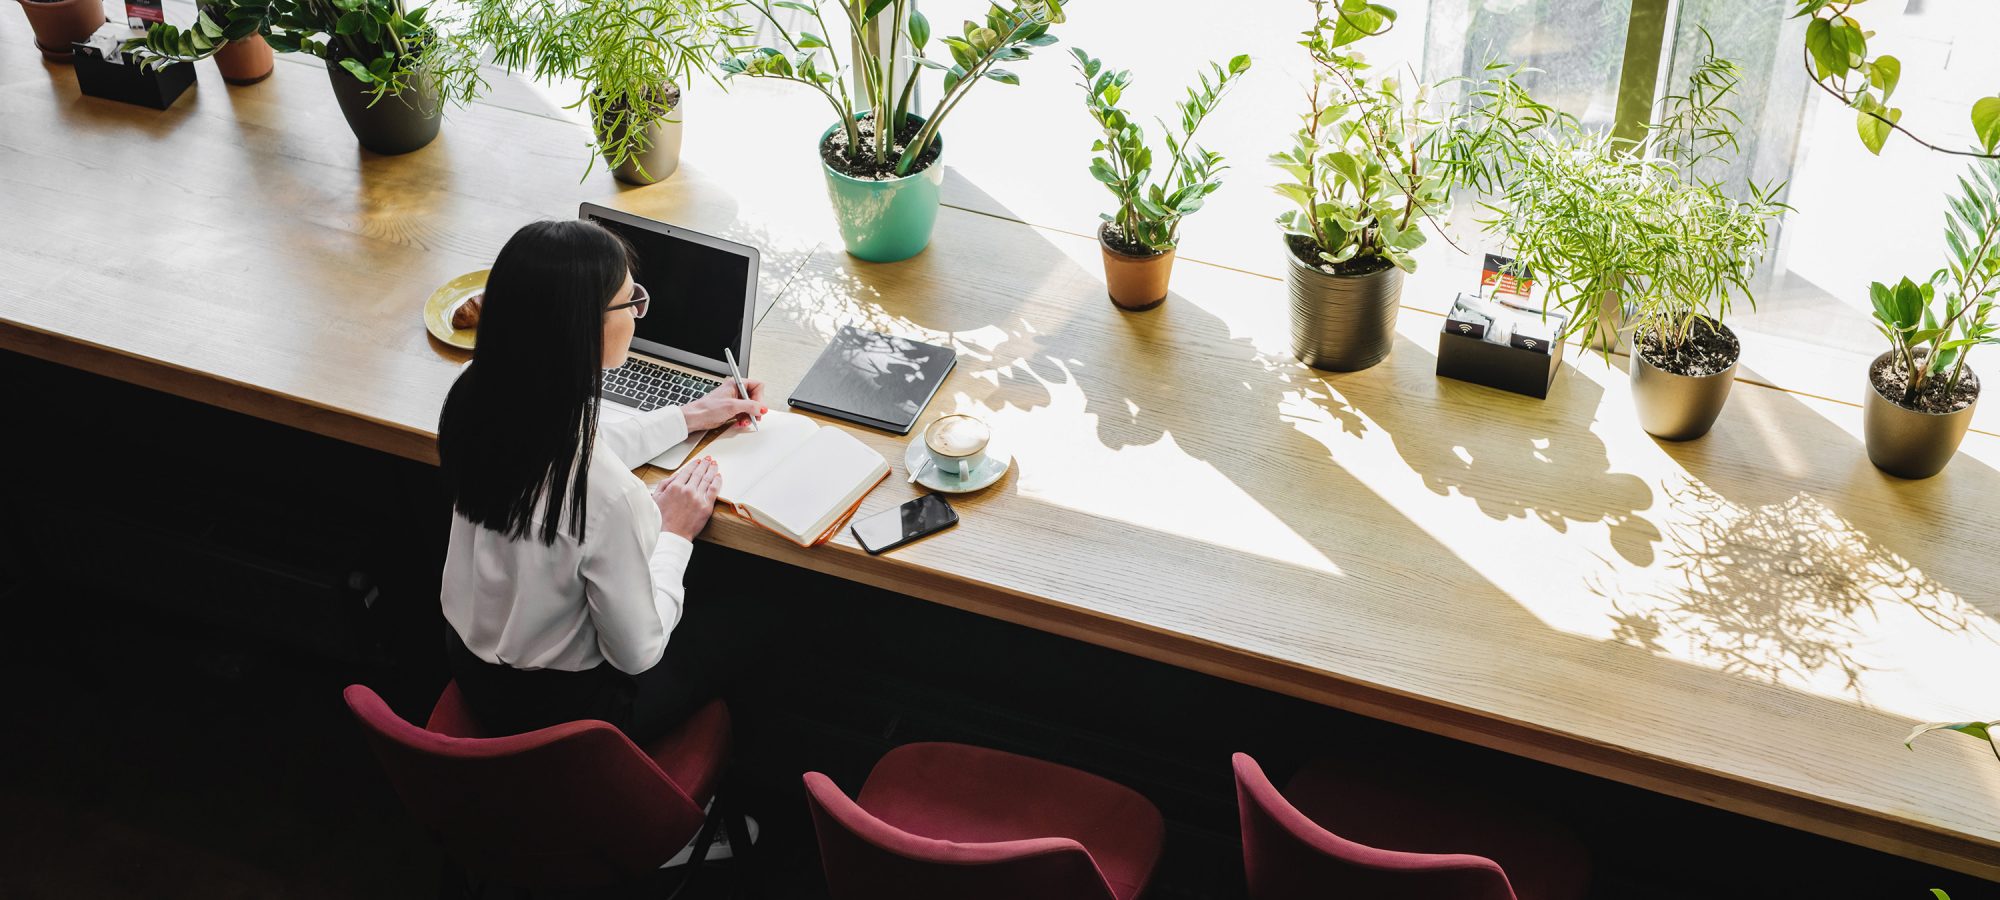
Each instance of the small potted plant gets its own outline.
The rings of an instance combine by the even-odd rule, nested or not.
[[[72,43],[87,38],[107,21],[101,0],[18,0],[34,34],[35,44],[45,58],[53,62],[66,63],[73,60]]]
[[[269,77],[274,70],[275,59],[273,50],[260,34],[252,33],[233,40],[227,40],[213,55],[219,72],[227,83],[237,85],[249,85],[258,83]],[[208,3],[205,7],[216,22],[228,17],[226,7]]]
[[[1737,65],[1714,54],[1712,42],[1690,77],[1687,92],[1663,98],[1660,119],[1638,147],[1579,129],[1571,119],[1557,119],[1522,139],[1499,145],[1508,158],[1499,164],[1507,174],[1492,209],[1501,214],[1486,226],[1506,241],[1518,262],[1533,270],[1550,287],[1544,302],[1563,308],[1568,318],[1565,339],[1581,334],[1608,354],[1629,331],[1630,378],[1640,422],[1648,433],[1666,440],[1689,440],[1706,434],[1725,405],[1741,355],[1740,341],[1723,320],[1735,295],[1754,303],[1749,284],[1766,250],[1773,221],[1789,207],[1776,200],[1778,186],[1744,185],[1745,200],[1734,199],[1718,179],[1702,177],[1703,169],[1727,161],[1736,151],[1736,117],[1723,103],[1740,82]]]
[[[381,154],[400,154],[424,147],[437,137],[444,101],[467,103],[484,85],[476,45],[430,14],[430,7],[406,9],[402,0],[222,0],[199,11],[196,23],[184,29],[160,22],[150,27],[145,36],[126,42],[125,49],[158,63],[201,59],[216,55],[234,42],[260,36],[277,52],[304,52],[325,60],[330,83],[349,126],[363,147]]]
[[[1887,473],[1909,479],[1929,478],[1941,471],[1954,455],[1970,425],[1981,387],[1977,375],[1966,368],[1970,349],[1980,344],[2000,343],[2000,333],[1991,322],[1995,296],[2000,293],[2000,163],[1982,159],[1972,166],[1973,178],[1961,178],[1961,195],[1951,199],[1952,214],[1946,217],[1950,264],[1921,285],[1906,277],[1893,286],[1877,282],[1870,286],[1875,324],[1889,342],[1890,349],[1873,360],[1868,370],[1870,386],[1864,405],[1864,438],[1871,462]],[[1936,295],[1939,283],[1946,291],[1941,306]]]
[[[1148,183],[1154,157],[1140,126],[1117,106],[1132,78],[1128,70],[1111,70],[1079,48],[1071,51],[1082,79],[1086,108],[1102,129],[1103,136],[1094,142],[1090,173],[1118,199],[1118,210],[1104,215],[1098,231],[1109,298],[1122,309],[1136,311],[1154,308],[1166,300],[1180,221],[1202,207],[1205,198],[1221,187],[1222,156],[1194,144],[1194,135],[1229,87],[1251,67],[1248,55],[1233,56],[1225,67],[1211,62],[1198,87],[1188,87],[1186,99],[1176,104],[1180,117],[1179,135],[1162,123],[1168,154],[1162,183]]]
[[[1452,79],[1466,88],[1468,103],[1444,103],[1437,85],[1406,86],[1395,78],[1370,79],[1361,56],[1346,49],[1351,43],[1389,30],[1394,13],[1380,4],[1313,0],[1314,21],[1301,42],[1314,66],[1302,127],[1295,133],[1291,149],[1273,155],[1269,161],[1291,177],[1274,189],[1298,206],[1278,217],[1284,233],[1294,354],[1314,368],[1351,372],[1378,364],[1391,350],[1404,273],[1417,268],[1412,253],[1426,242],[1425,224],[1443,233],[1439,222],[1456,187],[1490,188],[1498,172],[1490,163],[1495,145],[1508,143],[1555,114],[1520,90],[1513,69],[1491,64],[1477,80]]]
[[[735,14],[739,0],[477,0],[469,29],[493,48],[494,62],[544,80],[574,79],[582,83],[582,96],[569,108],[584,108],[590,113],[596,150],[617,179],[631,184],[651,184],[670,176],[679,165],[685,93],[696,73],[711,73],[710,65],[729,51],[729,40],[749,33]]]
[[[1012,6],[990,5],[984,24],[968,20],[961,35],[941,38],[953,61],[948,65],[925,55],[932,28],[911,0],[751,0],[750,5],[770,21],[783,47],[745,47],[722,67],[727,74],[793,80],[818,90],[835,110],[836,121],[819,140],[819,153],[845,246],[850,254],[868,261],[887,262],[911,258],[926,247],[937,215],[942,174],[942,124],[975,85],[985,80],[1018,85],[1018,76],[998,64],[1028,59],[1032,49],[1056,42],[1048,28],[1063,21],[1063,0],[1013,0]],[[820,7],[830,2],[838,7],[859,43],[870,48],[858,58],[861,98],[857,105]],[[916,72],[897,83],[898,62],[943,72],[942,91],[927,116],[912,111]],[[790,31],[772,11],[775,6],[809,13],[817,31]],[[879,127],[884,118],[894,127]]]

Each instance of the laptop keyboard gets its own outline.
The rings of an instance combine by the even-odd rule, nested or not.
[[[720,387],[720,382],[643,360],[637,357],[630,357],[622,366],[605,372],[602,383],[602,393],[605,398],[642,411],[649,411],[663,407],[684,405],[705,395]]]

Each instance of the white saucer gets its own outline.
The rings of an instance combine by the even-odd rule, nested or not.
[[[988,445],[986,458],[963,480],[955,473],[944,473],[934,464],[927,467],[916,483],[934,491],[949,493],[966,493],[984,489],[999,481],[1011,467],[1011,454],[1004,446]],[[924,464],[929,455],[924,447],[923,436],[920,432],[913,437],[904,454],[905,478]]]

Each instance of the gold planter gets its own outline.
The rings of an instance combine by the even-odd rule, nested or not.
[[[1948,413],[1929,413],[1909,409],[1884,396],[1871,375],[1890,354],[1884,352],[1867,367],[1868,387],[1864,404],[1864,431],[1866,448],[1871,462],[1884,472],[1906,479],[1924,479],[1938,474],[1954,456],[1970,426],[1978,397],[1964,408]]]
[[[1663,440],[1682,441],[1699,438],[1708,432],[1724,407],[1740,363],[1740,340],[1738,359],[1722,372],[1701,376],[1688,376],[1666,371],[1645,360],[1637,340],[1633,340],[1628,369],[1634,402],[1642,427],[1650,434]],[[1717,330],[1735,337],[1725,324],[1714,323]]]

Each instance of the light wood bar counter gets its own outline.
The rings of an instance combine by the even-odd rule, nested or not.
[[[955,499],[963,525],[882,558],[865,556],[849,537],[806,551],[719,513],[706,539],[794,564],[2000,881],[2000,767],[1979,743],[1948,734],[1901,746],[1913,722],[2000,715],[1999,438],[1977,432],[1941,477],[1897,482],[1868,465],[1857,406],[1741,383],[1711,436],[1679,446],[1652,441],[1636,425],[1620,360],[1574,359],[1544,402],[1434,377],[1437,316],[1409,310],[1389,361],[1359,374],[1316,373],[1289,358],[1281,281],[1183,259],[1169,303],[1150,314],[1119,314],[1105,299],[1093,240],[948,205],[929,251],[903,264],[865,264],[839,251],[809,141],[824,123],[808,99],[754,87],[693,93],[683,170],[661,186],[618,191],[600,171],[579,182],[588,136],[548,99],[514,82],[448,120],[437,144],[406,157],[377,158],[356,148],[315,65],[282,58],[271,81],[227,90],[206,63],[197,90],[166,113],[79,97],[69,68],[41,64],[18,15],[0,20],[0,346],[403,456],[432,462],[435,414],[464,354],[431,341],[417,315],[432,286],[485,264],[518,225],[596,200],[765,249],[751,372],[783,397],[842,323],[953,343],[961,362],[926,416],[972,410],[991,420],[1017,466],[993,489]],[[897,464],[862,515],[913,497],[899,463],[907,438],[855,430]],[[948,197],[978,190],[954,171]]]

